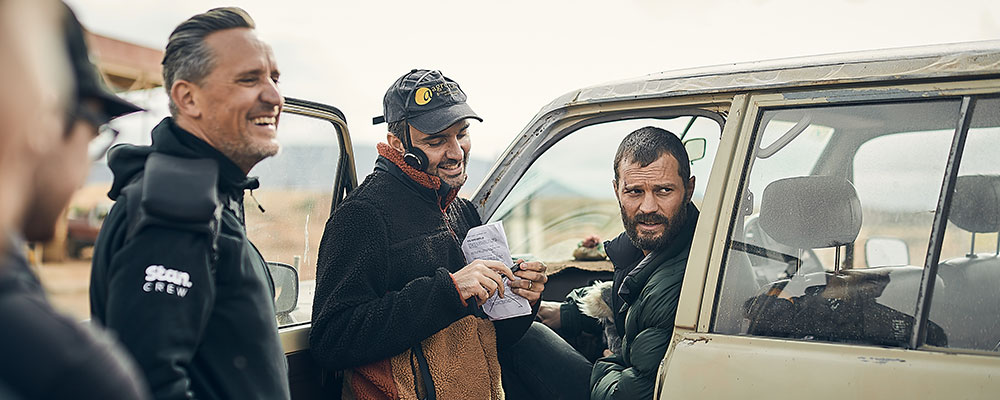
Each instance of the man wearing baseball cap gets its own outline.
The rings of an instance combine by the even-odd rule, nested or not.
[[[498,351],[518,341],[531,324],[546,280],[543,263],[525,261],[516,273],[497,261],[478,260],[467,264],[460,246],[470,228],[483,224],[472,203],[456,195],[467,179],[466,168],[471,148],[470,126],[481,119],[470,107],[461,86],[438,71],[414,69],[396,80],[383,97],[384,116],[374,120],[390,124],[386,143],[379,143],[375,170],[330,216],[320,245],[310,347],[316,359],[328,369],[346,370],[345,383],[357,398],[502,398],[509,382],[501,382]],[[482,317],[480,306],[502,285],[503,277],[510,279],[513,292],[527,299],[532,306],[532,314],[493,322]]]
[[[52,238],[56,224],[73,193],[85,180],[89,165],[114,138],[114,132],[105,127],[111,119],[141,109],[115,96],[107,89],[96,68],[89,60],[82,29],[71,11],[55,2],[0,1],[0,43],[0,57],[13,62],[0,65],[1,79],[32,79],[32,71],[58,71],[63,72],[40,76],[37,87],[28,89],[32,84],[18,86],[21,90],[4,94],[18,97],[20,101],[39,99],[27,115],[2,114],[4,141],[0,142],[0,162],[6,194],[0,202],[0,209],[15,210],[15,222],[0,227],[7,233],[0,249],[0,341],[0,385],[8,391],[0,395],[28,399],[144,399],[149,397],[145,382],[125,352],[105,333],[56,313],[46,299],[44,290],[23,254],[24,241],[44,241]],[[19,53],[11,42],[19,40],[30,41],[37,53],[53,52],[44,58],[35,58],[27,51]],[[57,30],[63,38],[62,43],[52,44],[34,39],[47,36]],[[76,83],[46,92],[45,87],[58,82]],[[7,18],[13,15],[30,22],[24,23]],[[28,140],[18,141],[18,135],[34,136]],[[13,171],[22,171],[19,176],[8,176]],[[95,144],[102,135],[109,140]]]

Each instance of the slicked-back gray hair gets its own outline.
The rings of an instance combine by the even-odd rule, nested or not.
[[[678,162],[678,174],[686,184],[690,177],[690,162],[684,145],[676,135],[666,130],[656,127],[648,126],[633,131],[623,139],[616,153],[614,160],[614,174],[615,182],[619,181],[619,168],[622,161],[626,160],[632,163],[637,163],[642,167],[647,166],[658,159],[665,153],[672,155]]]
[[[219,31],[236,28],[255,28],[255,23],[246,11],[237,7],[224,7],[212,9],[204,13],[193,16],[176,27],[170,36],[165,51],[162,63],[163,67],[164,86],[169,96],[173,83],[178,80],[183,80],[198,84],[214,69],[214,59],[211,50],[206,44],[204,40],[210,34]],[[171,97],[169,103],[170,112],[175,117],[178,113],[178,108]]]

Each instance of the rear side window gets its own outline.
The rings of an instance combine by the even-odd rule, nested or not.
[[[957,175],[942,242],[935,286],[929,309],[929,319],[943,327],[948,336],[947,348],[996,352],[1000,351],[1000,250],[1000,240],[997,233],[1000,229],[1000,109],[1000,98],[993,97],[977,100]]]
[[[738,201],[733,216],[712,331],[720,333],[904,347],[910,342],[914,327],[920,287],[951,146],[959,120],[962,99],[863,104],[830,105],[764,110],[759,116]],[[947,299],[949,306],[932,307],[926,327],[926,345],[949,346],[970,331],[967,319],[978,318],[983,329],[997,325],[999,304],[994,300],[977,301],[967,296],[960,299],[943,295],[934,299]],[[996,152],[1000,147],[996,130],[996,100],[981,100],[977,112],[992,112],[995,116],[975,119],[966,147],[969,159],[958,175],[997,175]],[[935,246],[943,246],[942,261],[964,255],[957,245],[971,246],[972,233],[953,232]],[[966,291],[971,285],[943,272],[934,278],[935,287]],[[974,243],[996,242],[996,230],[978,233]],[[977,213],[999,213],[986,209],[980,202],[968,206]],[[971,181],[961,178],[958,190],[975,190]],[[976,307],[991,307],[992,312],[977,313]]]

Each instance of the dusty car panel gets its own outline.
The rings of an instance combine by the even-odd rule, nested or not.
[[[746,337],[688,333],[675,336],[675,344],[661,368],[659,398],[774,398],[778,399],[811,398],[903,398],[931,399],[952,398],[995,398],[996,377],[1000,368],[995,356],[956,356],[948,354],[912,351],[900,351],[873,347],[781,341]],[[756,350],[747,353],[748,347]]]

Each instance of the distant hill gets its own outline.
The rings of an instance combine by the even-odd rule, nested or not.
[[[335,178],[338,151],[334,145],[300,144],[284,144],[281,153],[277,156],[264,160],[251,171],[250,175],[259,177],[262,187],[269,188],[307,189],[321,190],[330,189]],[[373,170],[378,153],[374,144],[356,143],[354,147],[356,167],[359,183]],[[470,158],[467,170],[469,178],[462,191],[467,196],[476,189],[492,166],[492,161]],[[113,174],[104,162],[92,165],[87,184],[111,183]]]

